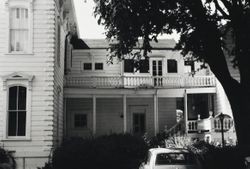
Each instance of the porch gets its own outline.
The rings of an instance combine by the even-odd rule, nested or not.
[[[72,87],[95,88],[181,88],[202,87],[215,87],[216,83],[216,78],[213,76],[187,76],[74,76],[70,75],[72,76],[65,76],[65,83],[66,87]]]
[[[198,133],[197,124],[197,120],[190,120],[188,117],[188,113],[191,102],[188,101],[190,93],[195,92],[202,92],[208,94],[213,94],[216,90],[213,88],[181,89],[107,89],[92,89],[84,90],[81,88],[65,88],[65,111],[66,123],[64,127],[67,131],[66,132],[68,137],[75,136],[81,136],[102,135],[112,133],[146,133],[150,136],[153,136],[162,131],[167,131],[176,132],[176,128],[175,125],[182,121],[182,125],[181,129],[186,133],[194,132]],[[190,126],[192,122],[193,127]]]

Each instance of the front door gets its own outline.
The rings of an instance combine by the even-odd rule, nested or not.
[[[146,122],[145,113],[138,112],[134,112],[136,113],[133,113],[133,134],[139,135],[143,135],[144,134],[146,130],[145,131],[146,126]]]
[[[162,80],[163,82],[162,77],[162,67],[163,63],[162,65],[162,60],[152,60],[152,71],[154,86],[162,86]]]

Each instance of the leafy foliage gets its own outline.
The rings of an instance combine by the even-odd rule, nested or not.
[[[15,169],[16,167],[16,163],[14,158],[11,154],[11,153],[7,151],[2,148],[0,148],[0,168],[1,168],[5,169],[3,168],[10,169]]]
[[[197,58],[203,58],[207,56],[204,53],[204,46],[207,42],[207,37],[212,34],[213,36],[222,37],[224,36],[224,32],[229,29],[222,29],[226,24],[230,26],[229,9],[225,8],[229,6],[227,0],[220,1],[216,0],[199,1],[185,0],[170,0],[166,1],[162,0],[126,0],[122,1],[116,0],[96,0],[95,16],[98,17],[98,23],[104,25],[107,30],[106,34],[108,39],[117,41],[110,48],[112,58],[116,56],[120,58],[127,54],[132,53],[134,47],[139,45],[144,50],[144,56],[151,51],[150,41],[157,41],[158,36],[162,34],[171,34],[175,30],[181,35],[179,44],[177,46],[178,49],[183,49],[183,54],[185,55],[190,52]],[[245,10],[249,9],[249,4],[242,0],[242,4]],[[139,44],[139,38],[143,38],[143,43]]]
[[[52,165],[54,169],[79,169],[83,168],[88,169],[99,169],[103,168],[116,169],[131,169],[138,168],[141,161],[145,156],[148,148],[146,144],[142,138],[136,137],[126,134],[127,135],[119,134],[111,134],[113,135],[104,136],[96,138],[85,139],[79,138],[74,138],[67,140],[63,143],[61,147],[57,148],[54,153],[52,161]]]

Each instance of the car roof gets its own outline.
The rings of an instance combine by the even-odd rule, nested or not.
[[[152,148],[148,150],[150,151],[150,152],[154,154],[165,153],[189,153],[189,151],[185,149],[177,148]]]

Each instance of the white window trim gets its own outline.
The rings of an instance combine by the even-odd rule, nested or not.
[[[28,75],[22,73],[14,72],[14,73],[2,77],[3,83],[3,94],[5,99],[2,100],[4,100],[3,115],[3,124],[4,122],[3,129],[3,140],[30,140],[31,138],[31,110],[32,90],[32,82],[34,78],[34,76]],[[24,136],[8,136],[8,102],[9,88],[14,86],[21,86],[26,87],[27,91],[26,104],[26,135]]]
[[[7,36],[6,47],[6,54],[12,54],[16,55],[23,54],[33,54],[33,0],[5,0],[6,11],[7,15],[7,28],[6,32]],[[11,52],[10,49],[10,12],[11,8],[24,8],[28,9],[29,19],[29,32],[28,47],[28,51],[26,52],[21,51],[19,52],[15,52],[17,51]]]

